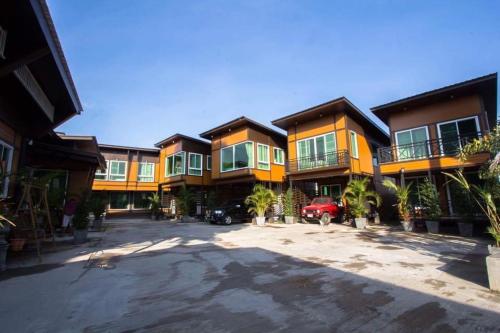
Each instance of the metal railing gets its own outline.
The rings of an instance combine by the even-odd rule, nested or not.
[[[380,148],[378,150],[378,157],[379,163],[386,163],[402,161],[407,161],[444,156],[456,156],[464,146],[483,135],[482,133],[475,133],[466,136],[450,138],[428,140],[410,144],[396,145]]]
[[[338,151],[334,151],[329,153],[323,154],[312,155],[295,159],[289,160],[287,164],[287,172],[292,173],[312,170],[326,168],[346,167],[349,166],[349,154],[347,150],[342,150]]]

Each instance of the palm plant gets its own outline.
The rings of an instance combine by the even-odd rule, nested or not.
[[[386,178],[383,182],[383,186],[395,193],[397,200],[397,204],[396,204],[400,218],[404,221],[410,221],[410,214],[411,208],[410,203],[410,199],[412,183],[411,182],[407,185],[400,186],[396,184],[392,181]]]
[[[189,216],[192,206],[193,208],[194,200],[194,195],[191,189],[190,189],[185,186],[183,186],[179,191],[176,197],[176,203],[180,210],[181,214],[188,216]]]
[[[351,180],[344,191],[343,196],[347,202],[349,209],[351,213],[354,217],[359,218],[365,217],[365,215],[369,213],[369,205],[373,205],[377,207],[381,205],[382,200],[379,194],[375,192],[368,189],[369,179],[367,177],[360,179],[355,179]]]
[[[151,212],[153,216],[157,217],[160,210],[161,205],[161,201],[160,196],[156,193],[152,193],[147,199],[150,204],[150,206]]]
[[[488,219],[490,223],[490,227],[488,227],[488,231],[494,239],[497,247],[500,247],[500,219],[494,197],[486,188],[469,183],[461,171],[458,171],[454,174],[443,172],[443,173],[457,183],[463,189],[468,192]]]
[[[249,213],[253,213],[259,217],[264,217],[266,212],[276,201],[276,196],[274,192],[270,189],[266,188],[263,184],[256,184],[253,189],[252,194],[248,196],[245,200],[245,204],[249,207],[248,210]]]

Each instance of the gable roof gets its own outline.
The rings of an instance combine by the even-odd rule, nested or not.
[[[175,134],[156,143],[155,146],[159,148],[167,143],[176,141],[181,140],[185,140],[200,143],[204,145],[210,145],[210,142],[209,142],[192,137],[178,133]]]
[[[386,124],[391,113],[417,108],[422,106],[446,101],[456,97],[478,94],[483,97],[484,106],[488,114],[488,118],[490,125],[495,125],[497,116],[497,73],[494,73],[464,81],[401,99],[371,108],[371,111]]]
[[[237,118],[200,134],[200,137],[209,140],[214,136],[230,131],[234,129],[246,126],[253,128],[270,135],[275,136],[283,140],[286,140],[286,135],[272,129],[260,123],[246,117],[242,115],[242,117]]]
[[[343,96],[312,107],[283,117],[272,121],[272,124],[285,130],[286,130],[297,123],[301,122],[305,122],[322,117],[325,113],[344,112],[352,118],[364,128],[369,130],[374,138],[383,143],[389,143],[389,138],[387,133],[363,112],[345,97]]]

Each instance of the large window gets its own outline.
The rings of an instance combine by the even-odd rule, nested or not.
[[[203,155],[201,154],[193,153],[189,153],[189,158],[188,173],[189,175],[202,176],[202,161]]]
[[[10,174],[12,166],[13,148],[9,145],[2,141],[0,141],[0,157],[1,169],[2,173],[0,180],[0,197],[6,197],[8,194],[9,177],[3,177],[6,175]]]
[[[139,182],[153,182],[154,180],[154,172],[155,164],[150,162],[140,162],[138,166],[138,176],[137,178]]]
[[[246,168],[254,168],[254,158],[253,156],[254,146],[253,142],[245,142],[227,147],[221,149],[221,171],[224,172],[236,170]]]
[[[300,170],[319,167],[336,165],[338,162],[336,151],[336,142],[335,133],[329,133],[327,134],[298,141],[297,145],[298,149],[298,169]]]
[[[127,209],[128,207],[128,192],[111,192],[110,195],[110,209]]]
[[[116,181],[124,181],[126,180],[126,176],[127,162],[125,161],[109,161],[109,180]]]
[[[438,124],[438,131],[441,142],[440,148],[441,154],[448,155],[453,155],[467,143],[478,137],[479,128],[478,117],[471,117]]]
[[[146,209],[150,208],[150,202],[148,198],[154,193],[152,192],[133,192],[133,208],[136,209]]]
[[[342,202],[341,201],[342,196],[341,185],[339,184],[333,184],[329,185],[322,185],[321,188],[321,195],[324,196],[328,196],[334,199],[338,203]]]
[[[206,168],[207,170],[211,170],[212,164],[212,157],[211,155],[207,155],[206,158],[207,162],[206,160]]]
[[[102,169],[98,168],[95,173],[95,179],[98,180],[107,180],[108,178],[109,165],[109,161],[106,161],[106,169]]]
[[[284,163],[285,156],[284,155],[284,151],[283,149],[274,147],[273,149],[274,161],[275,164],[279,164],[283,165]]]
[[[269,146],[267,145],[262,144],[258,143],[257,146],[257,163],[258,169],[269,170],[270,168],[270,155]]]
[[[395,136],[396,138],[398,160],[407,160],[424,158],[429,156],[428,139],[428,134],[427,127],[422,127],[418,128],[396,132]]]
[[[185,174],[185,159],[186,153],[184,152],[178,152],[177,154],[171,155],[166,158],[166,163],[165,176],[167,177],[181,175]]]
[[[352,131],[350,131],[351,152],[352,157],[357,158],[359,158],[358,141],[356,132]]]

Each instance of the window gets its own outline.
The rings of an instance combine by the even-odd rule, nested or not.
[[[126,192],[110,192],[110,209],[127,209],[128,207],[128,193]]]
[[[257,146],[257,165],[258,169],[270,170],[270,164],[269,147],[270,146],[266,145],[258,143]]]
[[[184,152],[178,152],[178,153],[171,155],[166,158],[166,163],[165,176],[167,177],[181,175],[185,174],[185,159],[186,153]]]
[[[276,148],[273,148],[274,162],[275,164],[279,164],[284,165],[284,153],[283,149],[274,147]]]
[[[440,146],[441,154],[448,155],[454,155],[467,143],[478,137],[479,128],[478,117],[471,117],[438,124],[438,131],[441,142]]]
[[[396,132],[395,136],[396,138],[397,152],[398,160],[408,160],[415,159],[424,158],[429,156],[430,150],[428,146],[428,139],[429,141],[427,126],[418,128]]]
[[[298,169],[300,170],[334,165],[338,164],[338,160],[336,150],[336,140],[335,133],[329,133],[327,134],[298,141],[297,145],[298,157]]]
[[[254,168],[254,159],[253,155],[254,150],[254,146],[253,142],[246,142],[227,147],[221,149],[221,172],[231,171],[246,168]]]
[[[9,145],[2,141],[0,141],[0,157],[1,169],[4,175],[8,175],[11,171],[12,166],[13,150],[12,146]],[[9,181],[9,177],[2,177],[0,180],[0,197],[6,197],[8,194]]]
[[[154,193],[152,192],[133,192],[133,208],[136,209],[149,209],[150,207],[150,203],[148,198]]]
[[[110,161],[109,164],[109,180],[116,181],[125,181],[126,179],[126,168],[127,162],[125,161]]]
[[[202,157],[203,155],[195,153],[189,153],[189,158],[188,173],[189,175],[202,176]]]
[[[212,157],[211,155],[207,155],[206,157],[207,161],[206,164],[206,168],[207,170],[211,170],[212,162]]]
[[[350,131],[351,152],[352,157],[357,158],[359,158],[358,141],[356,132],[352,131]]]
[[[154,172],[155,164],[150,162],[140,162],[138,168],[138,176],[137,178],[139,182],[153,182],[154,180]]]
[[[333,198],[337,203],[341,203],[341,199],[342,195],[341,186],[340,184],[333,184],[331,185],[322,185],[321,188],[321,195],[323,196],[327,196]]]
[[[109,161],[106,161],[106,169],[102,169],[98,168],[97,169],[95,173],[95,179],[98,180],[106,180],[108,179]]]

